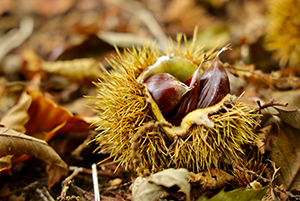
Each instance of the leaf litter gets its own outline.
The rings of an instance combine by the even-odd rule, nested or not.
[[[298,29],[291,20],[300,18],[295,14],[289,18],[286,12],[276,12],[276,3],[281,2],[285,7],[293,6],[292,10],[299,14],[295,5],[288,0],[270,2],[262,1],[220,1],[210,0],[201,2],[192,0],[185,1],[173,0],[169,2],[159,0],[155,4],[145,1],[117,1],[113,3],[109,1],[88,0],[53,2],[31,0],[27,6],[18,6],[20,1],[0,1],[0,23],[1,123],[6,127],[0,127],[1,131],[0,186],[0,200],[39,200],[43,196],[57,198],[61,200],[93,200],[91,171],[87,171],[92,165],[106,158],[105,154],[96,154],[92,151],[97,147],[92,143],[86,146],[87,139],[91,139],[93,127],[85,119],[94,119],[96,115],[95,111],[86,112],[86,106],[79,107],[71,105],[86,95],[95,96],[95,89],[89,82],[97,80],[97,74],[103,73],[98,66],[98,62],[110,70],[106,59],[115,54],[113,44],[117,47],[129,47],[142,41],[158,39],[158,44],[163,46],[166,34],[174,39],[178,32],[185,33],[190,40],[197,25],[199,39],[207,49],[229,42],[233,44],[234,50],[225,54],[223,60],[234,66],[227,65],[233,93],[238,96],[244,93],[240,100],[254,104],[259,101],[262,106],[274,98],[278,102],[288,103],[287,108],[269,105],[268,110],[262,110],[263,117],[260,128],[256,132],[259,140],[252,147],[244,147],[251,162],[259,162],[263,154],[262,162],[268,167],[261,173],[246,169],[254,165],[241,166],[242,177],[252,174],[251,180],[259,182],[263,187],[258,189],[246,189],[245,185],[240,189],[235,189],[230,183],[235,165],[231,163],[219,170],[212,169],[196,174],[182,170],[169,169],[152,174],[148,177],[131,178],[129,173],[110,160],[98,167],[101,200],[138,200],[139,195],[151,200],[158,196],[162,199],[171,200],[212,200],[227,196],[231,199],[249,200],[243,197],[253,196],[253,200],[274,200],[299,199],[299,146],[299,89],[300,83],[299,64],[293,48],[299,46],[293,35]],[[62,188],[60,183],[74,167],[85,169],[77,174],[69,174],[70,182]],[[273,28],[285,24],[286,35],[282,36]],[[290,43],[276,43],[273,38],[290,37]],[[278,54],[272,54],[266,47],[265,35],[274,40],[267,45]],[[10,43],[18,33],[22,35],[18,41]],[[275,11],[272,15],[266,15],[271,8]],[[236,10],[242,10],[243,15],[237,14]],[[34,14],[31,18],[25,18],[29,13]],[[114,179],[118,179],[116,185],[112,185]],[[140,179],[142,184],[134,187]],[[76,149],[76,158],[71,154]],[[27,30],[23,28],[24,23],[28,25]],[[34,82],[38,75],[40,80]],[[44,190],[45,186],[53,188]],[[275,25],[266,29],[269,24]],[[36,157],[23,156],[28,154]],[[134,182],[133,188],[128,187]],[[286,23],[280,23],[283,18]],[[267,32],[273,29],[272,34]]]

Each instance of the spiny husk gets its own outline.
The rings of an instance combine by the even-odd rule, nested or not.
[[[296,67],[300,67],[300,56],[299,58],[300,50],[300,37],[299,39],[300,31],[300,27],[299,23],[300,19],[300,0],[269,0],[268,3],[268,12],[267,16],[269,20],[269,25],[267,30],[265,39],[266,43],[266,48],[269,50],[275,51],[274,56],[275,59],[280,61],[280,65],[283,67],[287,66]]]
[[[245,156],[241,159],[235,162],[241,168],[234,168],[232,172],[234,177],[234,178],[231,182],[234,186],[239,187],[244,187],[249,186],[251,182],[255,180],[259,180],[259,178],[253,174],[248,173],[249,170],[261,176],[265,170],[268,164],[264,163],[263,157],[262,155],[258,155],[254,158],[249,158],[249,154],[247,157]]]
[[[142,72],[149,66],[153,65],[162,54],[152,45],[151,47],[135,48],[132,50],[125,50],[122,56],[119,52],[118,57],[110,61],[113,70],[109,72],[103,69],[106,72],[99,76],[99,82],[95,84],[99,89],[98,95],[92,98],[97,99],[92,106],[99,111],[98,115],[99,121],[94,123],[99,127],[97,129],[100,133],[96,136],[95,140],[99,145],[100,152],[109,152],[112,159],[127,168],[133,166],[133,154],[139,154],[141,159],[139,163],[140,166],[154,171],[159,169],[172,167],[179,168],[183,167],[197,173],[207,168],[218,166],[218,160],[221,154],[228,158],[239,158],[239,153],[243,152],[241,145],[254,142],[256,137],[253,132],[253,128],[258,125],[256,118],[260,116],[257,112],[257,107],[250,106],[235,99],[231,99],[218,106],[217,110],[208,116],[215,126],[211,127],[202,125],[191,125],[186,134],[174,139],[168,137],[163,129],[157,127],[146,130],[142,136],[134,146],[139,145],[136,149],[138,153],[131,153],[131,140],[138,132],[140,128],[149,122],[157,120],[152,107],[153,103],[148,96],[144,85],[138,82],[137,79]],[[178,45],[172,44],[172,51],[175,56],[186,58],[197,66],[201,63],[203,56],[200,47],[186,46],[183,51],[180,44],[181,36],[178,39]]]
[[[219,158],[222,155],[227,158],[235,160],[240,158],[240,154],[244,152],[240,145],[247,144],[251,144],[256,138],[256,134],[253,133],[253,128],[258,125],[257,119],[260,115],[256,113],[257,109],[239,101],[233,101],[222,106],[221,112],[210,115],[209,118],[214,124],[213,128],[205,125],[201,125],[193,126],[191,131],[185,141],[185,143],[179,142],[179,146],[173,150],[171,155],[173,162],[180,167],[186,166],[186,167],[194,172],[213,166],[218,167]]]

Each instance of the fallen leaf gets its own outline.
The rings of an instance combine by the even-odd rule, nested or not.
[[[138,177],[135,181],[132,188],[132,194],[133,200],[138,201],[152,201],[154,200],[160,195],[167,190],[166,189],[166,188],[160,185],[148,182],[148,178]]]
[[[191,177],[190,183],[193,185],[200,186],[203,191],[207,190],[218,189],[223,188],[229,181],[233,179],[233,176],[228,174],[228,173],[220,169],[219,170],[213,169],[208,170],[210,171],[206,171],[196,174],[192,172],[190,173]]]
[[[101,72],[99,65],[101,65],[96,59],[92,58],[83,58],[71,60],[67,60],[61,61],[62,60],[55,61],[49,62],[51,61],[45,61],[37,55],[34,51],[30,49],[26,49],[22,54],[23,62],[22,69],[22,74],[28,78],[28,79],[32,79],[35,75],[41,73],[51,75],[56,75],[64,77],[73,82],[83,84],[87,84],[91,85],[92,81],[97,81],[98,77]]]
[[[57,105],[51,101],[43,97],[42,93],[37,93],[27,89],[22,94],[18,103],[8,111],[1,121],[1,123],[7,127],[22,133],[26,133],[28,138],[21,137],[20,139],[24,140],[25,139],[31,141],[30,136],[35,137],[33,142],[35,142],[32,147],[37,144],[41,146],[39,151],[37,152],[23,150],[23,147],[19,148],[19,153],[17,150],[13,152],[14,156],[11,162],[13,164],[17,164],[25,161],[32,155],[33,155],[46,161],[52,167],[47,169],[48,175],[49,175],[48,186],[50,187],[55,183],[59,181],[62,176],[68,173],[65,163],[58,165],[56,163],[63,160],[59,156],[46,142],[50,140],[55,134],[65,134],[71,132],[81,132],[91,130],[90,124],[79,117],[73,115],[67,110]],[[51,150],[51,156],[58,161],[51,161],[53,160],[45,157],[48,150]],[[10,153],[3,152],[5,155]],[[56,164],[54,167],[52,162]],[[39,142],[38,139],[42,139]],[[5,143],[1,141],[0,143]],[[14,142],[15,145],[16,140]]]
[[[256,140],[255,144],[258,148],[258,151],[262,154],[266,153],[265,152],[266,144],[266,140],[270,133],[272,128],[272,125],[268,125],[270,126],[267,126],[258,130],[257,136],[257,140]]]
[[[287,190],[294,188],[300,188],[300,176],[299,172],[300,166],[300,139],[299,130],[283,122],[280,126],[280,130],[278,135],[272,135],[272,142],[271,159],[275,162],[276,166],[280,166],[280,175],[278,178],[277,182],[284,185]]]
[[[257,189],[244,189],[246,190],[240,189],[236,189],[231,191],[225,192],[224,189],[214,196],[212,198],[208,199],[206,197],[202,196],[200,198],[199,197],[197,201],[221,201],[219,200],[234,201],[238,200],[241,201],[261,201],[262,199],[265,195],[268,188],[268,186],[265,186],[265,187]]]
[[[48,183],[49,187],[50,187],[61,178],[61,175],[66,175],[68,172],[68,166],[52,148],[44,141],[24,134],[5,127],[0,127],[0,157],[11,155],[19,155],[24,154],[29,155],[33,155],[38,158],[44,160],[48,164],[54,169],[53,175],[51,179]]]
[[[190,191],[191,187],[188,181],[190,177],[190,173],[185,169],[176,169],[170,168],[172,169],[167,169],[160,172],[154,174],[147,178],[142,177],[138,177],[135,181],[132,188],[132,192],[133,200],[138,201],[151,201],[153,200],[167,190],[167,189],[172,187],[176,185],[180,188],[182,192],[184,192],[186,196],[186,200],[189,201],[190,199]]]
[[[26,132],[25,124],[28,122],[30,117],[29,116],[27,112],[32,102],[32,99],[29,94],[23,92],[17,104],[9,110],[1,120],[0,124],[4,125],[9,128],[19,132],[24,133]]]
[[[181,191],[185,193],[186,197],[186,200],[190,200],[190,191],[191,187],[188,181],[189,178],[191,177],[188,171],[187,170],[182,168],[183,169],[167,169],[163,171],[157,173],[150,176],[149,181],[154,183],[155,184],[163,186],[169,188],[176,185],[179,187],[180,187]]]
[[[288,103],[287,107],[285,108],[293,110],[298,107],[299,109],[300,107],[300,89],[296,89],[298,90],[279,91],[275,91],[265,90],[260,90],[260,93],[264,95],[266,99],[274,99],[278,102],[281,102]],[[278,106],[277,108],[279,108]]]
[[[48,188],[51,188],[54,184],[59,182],[62,177],[67,175],[68,173],[68,169],[66,167],[56,166],[57,165],[53,166],[47,165],[46,170],[47,175],[48,173]]]
[[[7,127],[26,134],[48,141],[56,134],[63,134],[71,132],[80,132],[87,131],[91,129],[90,124],[86,122],[81,118],[72,114],[67,110],[62,107],[58,106],[53,102],[43,97],[42,93],[39,92],[37,93],[28,89],[23,92],[19,101],[15,106],[11,108],[9,112],[2,118],[1,123]]]
[[[274,107],[278,113],[274,115],[278,116],[283,122],[284,122],[295,128],[300,129],[300,111],[297,107],[295,110],[283,110],[279,108],[275,107]]]
[[[95,59],[91,58],[84,58],[82,59],[77,59],[73,60],[61,61],[49,62],[43,61],[41,65],[41,70],[42,70],[47,73],[52,74],[63,76],[74,82],[85,83],[91,84],[92,81],[96,81],[101,73],[98,62]]]

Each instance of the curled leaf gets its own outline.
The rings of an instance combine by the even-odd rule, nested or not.
[[[61,61],[49,62],[43,61],[41,65],[41,69],[45,72],[51,74],[53,74],[63,76],[67,78],[72,81],[82,83],[89,83],[98,79],[99,74],[101,73],[98,62],[94,59],[90,58],[86,58],[82,59],[78,59],[66,61]]]
[[[148,182],[148,178],[138,177],[135,181],[132,188],[132,192],[133,200],[138,201],[152,201],[154,200],[160,195],[167,190],[166,189],[166,188],[160,185]]]
[[[53,168],[59,171],[62,175],[66,175],[68,172],[68,166],[60,157],[53,148],[48,145],[45,141],[32,137],[5,127],[0,127],[0,157],[11,155],[19,155],[24,154],[29,155],[33,155],[38,158],[43,160]],[[48,185],[50,187],[61,178],[55,177],[57,178],[52,181],[49,180]],[[53,174],[57,173],[57,171]]]
[[[154,174],[147,178],[139,177],[136,179],[133,185],[133,189],[132,194],[133,196],[133,200],[138,201],[151,201],[153,200],[160,195],[169,188],[170,188],[176,185],[180,188],[182,192],[184,192],[186,196],[186,200],[189,201],[190,199],[190,190],[191,188],[189,183],[188,180],[190,177],[190,173],[185,169],[175,169],[171,168]]]

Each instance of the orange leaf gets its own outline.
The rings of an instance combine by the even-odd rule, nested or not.
[[[32,98],[26,93],[22,93],[22,94],[18,103],[8,111],[2,119],[0,123],[5,126],[19,132],[25,133],[26,131],[25,125],[29,120],[29,116],[27,112],[31,104],[32,100]]]
[[[82,132],[91,129],[90,124],[84,121],[82,118],[75,116],[67,110],[57,105],[51,101],[43,97],[41,93],[37,93],[27,89],[23,93],[17,105],[11,108],[9,112],[3,118],[0,124],[2,124],[17,131],[22,132],[46,141],[49,141],[56,133],[63,134],[71,132]]]
[[[36,93],[27,89],[24,93],[26,93],[32,97],[32,103],[29,108],[28,113],[30,118],[25,126],[27,134],[32,134],[37,133],[42,131],[45,132],[50,132],[58,126],[62,124],[66,124],[56,131],[60,134],[71,132],[82,132],[91,129],[90,125],[81,118],[77,116],[75,116],[67,110],[62,107],[58,106],[51,101],[43,97],[42,93]]]

